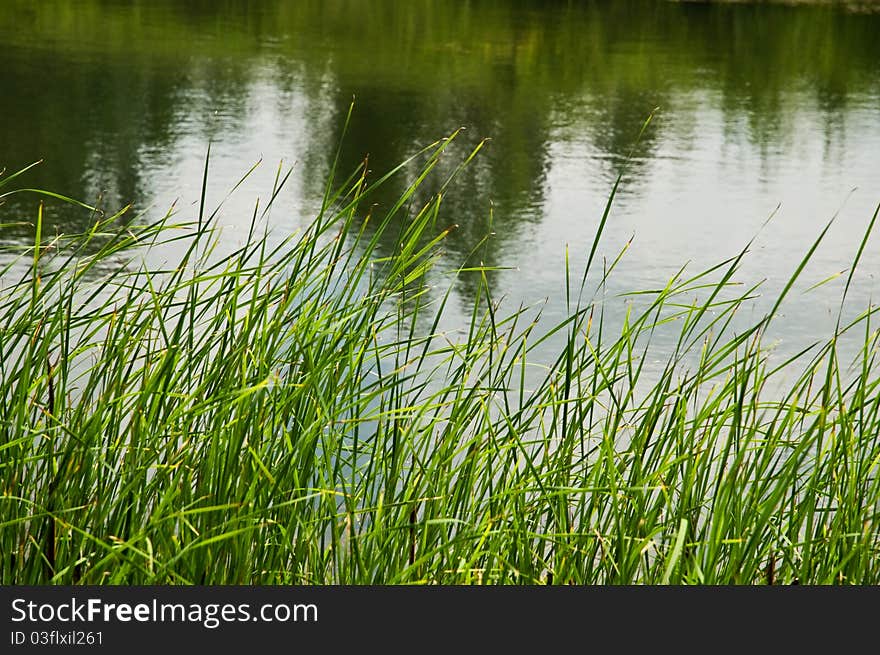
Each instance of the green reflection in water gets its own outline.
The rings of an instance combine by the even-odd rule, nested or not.
[[[445,217],[459,225],[448,246],[460,260],[486,233],[491,202],[497,235],[479,253],[487,265],[505,264],[503,252],[546,212],[553,141],[588,141],[594,158],[597,194],[607,190],[632,146],[638,127],[655,106],[663,109],[662,117],[637,146],[626,193],[637,198],[664,141],[696,142],[703,138],[695,126],[706,93],[716,100],[726,130],[751,143],[755,167],[773,174],[773,157],[787,156],[780,144],[793,140],[791,116],[801,110],[805,96],[813,103],[830,145],[844,131],[851,102],[875,102],[880,86],[880,15],[851,13],[827,6],[799,7],[628,1],[615,2],[379,1],[117,1],[7,0],[0,11],[0,163],[11,170],[43,157],[46,161],[28,182],[91,201],[100,194],[108,207],[151,201],[159,187],[171,190],[178,181],[168,177],[176,161],[200,157],[208,140],[234,143],[253,131],[254,103],[278,103],[276,115],[301,121],[304,145],[297,154],[303,197],[319,198],[349,103],[356,96],[355,117],[343,145],[341,170],[350,171],[368,154],[371,169],[381,172],[459,125],[469,128],[457,147],[462,154],[488,136],[493,140],[446,200]],[[79,229],[86,217],[55,207],[48,215],[59,229]],[[26,218],[32,207],[8,203],[4,213]],[[379,204],[399,194],[406,180],[384,188]],[[285,104],[292,94],[305,99],[296,117]],[[6,237],[24,238],[24,232],[11,229]],[[253,162],[239,161],[238,174]]]

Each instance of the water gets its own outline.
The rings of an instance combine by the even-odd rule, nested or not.
[[[495,234],[475,256],[486,265],[504,268],[489,275],[493,293],[509,307],[546,302],[544,313],[551,322],[564,312],[565,248],[576,275],[583,266],[612,184],[628,157],[632,157],[598,254],[609,259],[634,238],[606,293],[613,314],[626,303],[616,293],[660,286],[686,262],[693,272],[732,256],[758,235],[737,279],[747,285],[766,279],[753,313],[764,311],[831,216],[838,217],[784,308],[775,336],[789,351],[831,333],[846,273],[809,292],[807,288],[848,268],[880,195],[880,14],[832,7],[654,2],[457,2],[434,0],[206,2],[91,0],[6,0],[0,10],[0,161],[10,171],[44,158],[26,182],[115,209],[128,203],[156,218],[176,202],[181,220],[195,219],[207,143],[213,143],[208,203],[212,208],[255,162],[263,163],[219,213],[224,248],[236,246],[250,221],[256,197],[267,200],[280,162],[295,169],[268,220],[277,236],[299,229],[316,212],[350,102],[355,98],[354,118],[342,144],[341,171],[349,172],[367,155],[376,175],[460,126],[466,127],[445,167],[449,170],[484,137],[492,139],[446,197],[442,221],[459,226],[447,243],[445,267],[459,265],[490,229]],[[852,311],[866,307],[877,294],[878,238],[872,237],[850,293]],[[47,207],[47,232],[81,230],[89,214],[52,202]],[[15,197],[0,208],[0,224],[34,220],[35,199]],[[463,322],[476,280],[466,275],[445,327]],[[0,244],[28,243],[26,225],[0,227]],[[376,199],[387,204],[406,183],[403,178]],[[638,129],[655,108],[654,120],[637,144]]]

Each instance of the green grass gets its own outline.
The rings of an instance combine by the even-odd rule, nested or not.
[[[213,217],[202,206],[197,220],[181,225],[172,213],[155,222],[94,214],[94,228],[85,235],[44,238],[38,211],[34,245],[3,269],[0,304],[0,583],[12,584],[512,583],[516,584],[689,583],[878,583],[880,400],[873,308],[845,322],[823,343],[779,364],[761,338],[813,251],[804,256],[772,310],[746,329],[731,330],[734,313],[753,296],[732,286],[742,255],[705,272],[677,275],[662,289],[640,294],[642,302],[614,329],[595,293],[615,266],[599,269],[597,247],[613,194],[580,281],[567,276],[568,318],[547,326],[526,309],[508,311],[494,298],[479,266],[457,272],[481,278],[464,338],[454,339],[437,329],[452,289],[430,289],[426,283],[445,234],[439,195],[420,203],[420,186],[450,141],[444,139],[413,158],[424,167],[395,207],[370,209],[370,195],[386,178],[370,182],[362,172],[328,185],[323,209],[307,229],[277,245],[257,229],[259,210],[246,244],[231,255],[213,255]],[[147,270],[140,249],[174,240],[185,243],[186,255],[175,270]],[[658,371],[645,372],[653,335],[674,329],[677,341]],[[838,353],[843,339],[862,345],[854,367]],[[862,241],[854,244],[853,272],[862,256],[873,219]],[[396,240],[392,256],[378,252],[379,238]],[[552,345],[555,360],[534,361]],[[0,180],[0,195],[10,191],[11,176]]]

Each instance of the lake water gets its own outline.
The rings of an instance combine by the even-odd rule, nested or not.
[[[489,275],[493,293],[510,307],[546,300],[550,320],[563,312],[565,248],[576,271],[583,265],[612,185],[627,158],[632,156],[598,253],[611,259],[633,237],[608,292],[655,288],[687,262],[693,272],[732,256],[758,235],[737,279],[746,284],[766,280],[754,312],[764,311],[830,218],[838,217],[787,304],[776,337],[791,348],[830,334],[846,274],[814,290],[807,288],[848,268],[880,197],[880,14],[832,7],[627,1],[583,2],[392,0],[223,1],[5,0],[0,10],[0,166],[12,171],[43,158],[25,182],[115,209],[129,202],[157,218],[176,201],[182,220],[195,218],[207,143],[213,143],[208,205],[216,205],[253,163],[262,165],[225,205],[218,219],[226,246],[237,245],[258,196],[267,201],[280,162],[295,169],[268,220],[279,236],[298,229],[316,212],[349,105],[355,99],[354,117],[342,143],[340,169],[349,173],[367,155],[376,175],[462,125],[466,128],[445,165],[450,171],[483,138],[492,140],[460,176],[444,202],[443,221],[459,225],[446,244],[446,269],[461,263],[489,230],[495,234],[478,253],[483,264],[504,268]],[[872,236],[850,294],[852,308],[865,308],[878,293],[880,241]],[[47,230],[83,229],[88,214],[50,203]],[[34,220],[36,200],[15,196],[0,208],[0,224]],[[474,281],[465,275],[446,327],[464,319]],[[0,227],[0,242],[15,245],[31,238],[25,226]],[[388,203],[407,181],[401,178],[375,200]],[[640,126],[656,108],[654,119],[638,143]]]

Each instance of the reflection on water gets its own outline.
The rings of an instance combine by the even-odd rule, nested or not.
[[[767,278],[767,295],[782,285],[827,220],[839,210],[837,221],[805,274],[805,287],[847,267],[880,195],[880,14],[858,14],[827,7],[631,2],[376,1],[330,0],[296,2],[79,0],[75,5],[61,0],[6,0],[0,12],[0,165],[11,170],[45,158],[27,182],[115,209],[129,202],[161,214],[176,200],[182,218],[193,218],[208,141],[213,143],[209,205],[215,205],[255,161],[264,163],[219,215],[231,245],[251,218],[254,199],[268,196],[280,161],[296,168],[269,219],[280,234],[294,230],[315,213],[352,97],[357,105],[341,151],[340,169],[348,173],[367,156],[376,175],[462,125],[466,127],[430,191],[485,137],[492,139],[445,199],[443,223],[459,225],[446,246],[450,265],[464,261],[491,228],[495,235],[473,256],[488,265],[514,268],[490,274],[494,295],[515,304],[548,298],[548,313],[560,311],[566,244],[575,269],[583,263],[611,187],[628,156],[630,163],[600,251],[609,258],[635,237],[609,292],[657,286],[687,261],[695,270],[732,256],[758,233],[740,278],[749,282]],[[813,339],[835,311],[842,284],[830,283],[786,305],[785,338]],[[854,306],[865,306],[876,289],[877,239],[871,240],[854,288]],[[89,214],[54,205],[47,208],[50,230],[82,230]],[[1,209],[2,223],[33,219],[34,200],[12,199]],[[408,182],[399,178],[375,200],[386,205]],[[0,234],[2,241],[29,239],[26,228],[12,226]],[[660,108],[642,140],[635,143],[641,125],[654,108]]]

